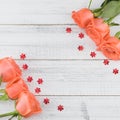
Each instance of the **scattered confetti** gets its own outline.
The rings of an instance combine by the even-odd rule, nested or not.
[[[47,104],[51,102],[50,101],[48,98],[45,98],[43,102],[45,103],[43,104]]]
[[[69,27],[67,27],[66,30],[67,33],[71,33],[72,31],[73,30]]]
[[[25,70],[29,69],[28,68],[28,65],[27,64],[23,64],[22,68]]]
[[[28,82],[32,82],[33,80],[32,76],[28,76],[27,79]]]
[[[41,91],[41,89],[37,87],[35,89],[35,93],[40,93]]]
[[[41,78],[40,78],[37,80],[38,84],[42,84],[43,83],[43,79]]]
[[[95,52],[91,52],[90,55],[91,57],[95,57],[96,55],[96,53]]]
[[[20,59],[24,60],[26,58],[26,54],[22,53],[20,56]]]
[[[85,48],[81,45],[79,47],[78,45],[78,50],[81,51]]]
[[[113,73],[116,74],[120,73],[119,72],[119,71],[116,67],[114,70],[113,68]]]
[[[63,105],[59,105],[58,108],[59,112],[60,111],[64,110],[64,106]]]
[[[106,59],[103,61],[104,65],[109,65],[109,61],[110,60]]]
[[[84,39],[84,35],[81,31],[81,33],[79,33],[78,37],[82,39],[83,37]]]

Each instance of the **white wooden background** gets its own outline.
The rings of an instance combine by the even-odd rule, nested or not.
[[[120,61],[110,61],[110,65],[106,66],[102,63],[105,58],[100,52],[96,51],[97,55],[95,58],[91,58],[89,54],[91,51],[95,51],[96,47],[94,43],[85,35],[85,38],[81,40],[77,37],[79,33],[84,31],[76,26],[71,18],[71,13],[73,10],[77,10],[83,7],[87,7],[89,0],[0,0],[0,57],[11,56],[15,58],[17,62],[21,67],[25,63],[29,64],[29,69],[23,73],[23,77],[26,81],[26,77],[30,75],[33,76],[34,80],[32,83],[25,82],[29,85],[31,91],[35,94],[34,90],[36,86],[40,87],[42,91],[40,94],[36,94],[37,99],[41,102],[41,104],[43,111],[42,113],[23,120],[120,120],[120,74],[114,75],[112,72],[114,68],[118,68],[120,71]],[[6,102],[0,102],[0,113],[11,111],[14,109],[12,101]],[[103,0],[96,0],[98,1],[93,1],[92,8],[98,7]],[[36,81],[38,77],[42,77],[44,81],[43,85],[38,85]],[[20,60],[19,55],[22,53],[26,53],[28,59],[24,60]],[[57,106],[60,104],[64,105],[64,109],[61,113],[57,110]],[[50,99],[50,104],[47,105],[43,104],[43,99],[47,97]],[[85,49],[81,53],[76,49],[79,45],[83,45]],[[65,30],[68,26],[72,28],[72,34],[67,34]],[[111,32],[112,36],[119,28],[113,27]],[[7,120],[7,118],[0,118],[0,120]],[[120,22],[118,17],[116,21]]]

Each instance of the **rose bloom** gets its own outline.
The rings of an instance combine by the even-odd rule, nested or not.
[[[96,45],[98,45],[105,40],[107,40],[110,36],[110,29],[108,25],[109,24],[104,23],[104,20],[100,18],[94,18],[96,19],[92,19],[87,26],[85,30],[86,30],[87,35],[94,41]]]
[[[98,46],[98,50],[102,51],[103,54],[108,58],[114,60],[119,60],[120,58],[120,40],[115,37],[111,37],[106,41],[105,41],[101,44]]]
[[[15,77],[20,76],[21,76],[21,70],[14,60],[15,59],[13,59],[10,57],[5,57],[7,58],[0,59],[0,76],[3,82],[8,82],[15,78]]]
[[[7,94],[10,99],[17,99],[21,92],[26,91],[28,90],[28,86],[27,86],[22,78],[18,77],[8,83],[6,86],[6,89],[5,90]]]
[[[85,28],[88,24],[90,20],[94,18],[93,13],[89,10],[91,9],[85,8],[82,9],[76,12],[74,12],[76,11],[72,12],[72,17],[77,25],[81,28]]]
[[[34,114],[42,112],[42,110],[40,106],[40,104],[36,99],[34,95],[28,91],[24,92],[21,92],[21,93],[17,101],[16,102],[16,109],[19,113],[20,115],[24,117],[28,117]]]

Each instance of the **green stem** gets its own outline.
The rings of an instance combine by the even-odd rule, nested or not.
[[[0,77],[0,87],[2,82],[2,77]]]
[[[90,1],[88,6],[89,10],[92,2],[92,0],[90,0]]]
[[[117,16],[115,16],[110,18],[109,19],[104,21],[106,23],[111,26],[113,26],[112,23],[113,19]],[[116,23],[116,25],[117,25],[117,24]]]
[[[101,7],[93,10],[92,11],[94,15],[94,17],[99,17],[102,13],[103,12],[102,9],[104,8]]]
[[[3,117],[10,116],[14,115],[15,116],[19,115],[18,111],[14,111],[12,112],[1,114],[0,113],[0,118]]]
[[[98,12],[102,10],[101,6],[100,8],[94,9],[91,11],[94,13]]]
[[[120,24],[119,23],[115,23],[113,22],[108,25],[110,26],[112,27],[113,26],[120,26]]]
[[[7,120],[11,120],[15,117],[17,116],[15,115],[14,115]]]
[[[101,7],[93,10],[92,11],[95,17],[98,17],[102,14],[103,10],[104,6],[105,7],[108,2],[108,0],[106,0],[102,3]]]
[[[106,0],[102,3],[101,7],[103,8],[108,2],[108,0]]]
[[[5,89],[0,89],[0,93],[5,93]]]
[[[22,118],[22,116],[20,115],[18,115],[18,120],[21,120]]]
[[[110,17],[107,21],[109,25],[113,20],[115,18],[113,17],[111,19]]]
[[[95,17],[99,17],[102,13],[101,9],[100,11],[96,12],[93,12],[94,16]]]
[[[14,108],[16,108],[16,102],[18,101],[14,100]]]

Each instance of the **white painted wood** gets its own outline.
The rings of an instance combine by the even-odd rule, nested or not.
[[[105,58],[101,53],[101,52],[96,51],[96,45],[90,40],[86,34],[85,34],[85,38],[81,40],[78,36],[79,33],[82,32],[84,33],[84,32],[81,28],[81,30],[77,27],[73,26],[73,33],[70,34],[66,33],[65,29],[66,29],[67,26],[29,26],[31,27],[26,26],[20,27],[22,26],[12,27],[11,27],[4,26],[0,27],[0,57],[11,56],[12,56],[17,59],[19,58],[19,53],[20,55],[23,51],[28,56],[27,59],[95,59],[93,58],[91,58],[90,53],[95,50],[97,54],[98,55],[94,58],[97,59]],[[84,50],[81,52],[77,49],[79,45],[83,45],[84,46]]]
[[[72,23],[73,25],[73,22],[71,18],[71,13],[73,10],[77,10],[83,7],[87,7],[88,5],[89,0],[56,0],[58,1],[54,0],[0,0],[0,24],[70,24]],[[103,0],[98,0],[96,4],[96,2],[93,2],[92,8],[97,7],[98,7]]]
[[[26,53],[27,57],[27,59],[71,59],[105,59],[105,58],[101,52],[97,51],[96,52],[96,47],[93,41],[86,35],[84,31],[85,30],[80,29],[76,26],[72,25],[71,26],[65,25],[62,26],[60,25],[41,26],[6,26],[2,25],[4,26],[0,26],[0,57],[11,56],[12,56],[17,59],[19,58],[19,54],[23,53],[22,52]],[[67,27],[71,27],[73,31],[71,34],[67,33],[65,31]],[[81,39],[77,35],[81,32],[83,32],[85,35],[85,38]],[[95,58],[91,58],[90,53],[93,51],[95,51],[97,55],[96,56]],[[79,45],[83,45],[84,46],[84,50],[80,52],[77,48],[78,48]],[[112,35],[116,33],[117,31],[116,27],[114,27],[110,30],[112,30]]]
[[[110,61],[109,67],[104,65],[102,60],[96,61],[84,60],[74,61],[70,60],[66,61],[58,61],[38,60],[31,60],[29,61],[17,61],[21,67],[22,65],[22,64],[26,63],[29,65],[29,69],[27,71],[23,71],[23,77],[28,85],[29,85],[30,89],[33,93],[35,93],[34,90],[36,87],[40,87],[42,92],[41,91],[40,95],[120,95],[120,86],[119,88],[120,80],[120,74],[115,75],[115,74],[112,73],[114,68],[116,68],[120,70],[120,65],[119,67],[120,62]],[[43,78],[44,82],[42,85],[38,85],[37,81],[38,77]],[[26,79],[29,76],[33,76],[33,81],[30,83],[28,83]]]
[[[37,99],[41,102],[41,106],[43,110],[44,111],[40,114],[34,115],[31,117],[27,119],[22,119],[25,120],[40,120],[38,119],[45,120],[62,120],[60,119],[67,120],[74,120],[72,119],[79,120],[119,120],[120,116],[120,97],[91,97],[69,96],[47,96],[50,100],[50,104],[47,105],[43,104],[43,99],[47,97],[45,96],[38,96]],[[7,105],[6,102],[0,102],[2,107],[0,107],[0,113],[4,113],[9,111],[14,110],[14,106],[12,102],[7,102]],[[57,109],[57,106],[60,105],[61,103],[64,107],[64,110],[61,112],[60,113]],[[6,120],[6,118],[0,118],[2,120]],[[16,120],[15,118],[14,120]]]
[[[39,114],[27,119],[22,119],[25,120],[74,120],[120,120],[120,74],[115,75],[112,73],[114,68],[118,68],[120,71],[120,61],[110,61],[110,66],[105,66],[103,63],[104,56],[100,52],[96,51],[97,55],[94,59],[89,56],[90,52],[96,50],[96,46],[89,38],[86,34],[84,39],[80,40],[78,37],[79,32],[85,32],[76,26],[71,17],[71,12],[74,10],[78,10],[83,7],[87,7],[89,0],[60,0],[62,1],[50,0],[0,0],[0,58],[7,56],[11,56],[15,58],[20,66],[25,63],[29,64],[29,68],[27,71],[23,71],[23,77],[28,85],[31,92],[35,94],[38,100],[41,101],[41,105],[43,109],[43,113]],[[0,114],[14,109],[13,102],[9,101],[10,102],[0,102]],[[19,60],[19,55],[22,53],[26,53],[27,57],[27,60]],[[50,98],[50,105],[43,105],[43,99],[46,97]],[[98,0],[97,2],[93,1],[91,8],[97,7],[103,0]],[[57,106],[60,104],[64,105],[65,110],[61,112],[57,111]],[[44,82],[41,86],[37,84],[37,80],[40,76],[43,78]],[[28,75],[33,76],[34,80],[29,84],[26,79]],[[33,90],[37,87],[40,87],[42,91],[40,94],[36,94]],[[112,27],[111,35],[115,34],[120,27]],[[72,34],[67,34],[65,30],[68,26],[72,28]],[[85,49],[81,53],[77,49],[78,45],[83,45]],[[119,22],[119,16],[114,20]],[[0,118],[0,120],[5,120],[8,118]],[[5,84],[0,87],[3,88]]]

